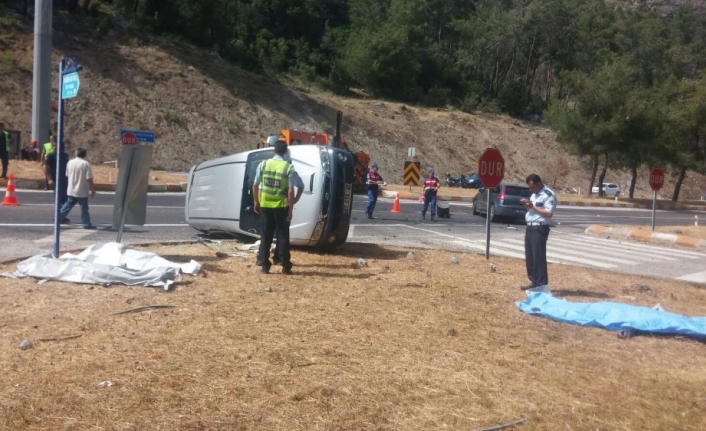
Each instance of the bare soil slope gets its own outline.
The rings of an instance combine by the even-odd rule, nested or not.
[[[120,158],[119,129],[130,128],[156,131],[158,138],[153,163],[153,169],[184,171],[204,160],[251,149],[265,137],[284,128],[312,131],[328,130],[335,125],[335,111],[344,111],[343,135],[353,151],[370,151],[373,159],[381,165],[381,173],[389,183],[400,183],[408,146],[414,146],[423,170],[433,166],[439,175],[472,172],[483,149],[493,146],[501,149],[506,161],[506,180],[521,182],[528,173],[535,172],[560,191],[585,190],[590,173],[577,158],[562,153],[552,131],[542,125],[522,122],[505,116],[484,114],[472,115],[453,110],[421,108],[359,97],[345,98],[290,82],[286,86],[274,79],[245,72],[209,53],[181,42],[161,39],[146,39],[126,26],[101,37],[98,31],[77,25],[61,15],[55,20],[53,64],[65,55],[75,57],[83,66],[79,96],[66,102],[66,138],[70,148],[85,146],[89,151],[89,161],[98,164]],[[29,141],[31,125],[33,35],[30,21],[19,26],[4,27],[0,35],[0,50],[5,52],[0,69],[0,91],[4,102],[0,104],[0,117],[8,128],[22,130],[24,145]],[[706,178],[690,173],[683,186],[681,199],[696,199],[706,188]],[[648,197],[647,171],[642,171],[636,197]],[[606,181],[620,183],[623,188],[629,176],[623,172],[609,172]],[[671,196],[673,181],[671,177],[664,189],[663,197]],[[561,164],[568,168],[563,176]]]

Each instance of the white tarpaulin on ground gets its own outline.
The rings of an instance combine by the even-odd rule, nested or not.
[[[1,274],[7,277],[15,278],[34,277],[46,282],[50,280],[105,285],[118,283],[129,285],[152,286],[163,287],[166,291],[175,280],[180,280],[182,272],[196,275],[202,266],[194,260],[182,265],[167,260],[153,253],[135,250],[130,246],[119,243],[112,242],[95,244],[78,255],[65,254],[58,259],[53,258],[51,254],[37,255],[18,263],[16,272]]]

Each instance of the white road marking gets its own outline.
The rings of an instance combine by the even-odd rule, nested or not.
[[[610,252],[610,250],[605,249],[600,251],[600,255],[597,255],[596,251],[593,247],[589,252],[585,247],[581,248],[572,247],[570,242],[567,244],[563,243],[559,246],[555,245],[558,241],[550,239],[547,245],[547,250],[549,250],[564,253],[570,255],[574,255],[584,257],[590,252],[592,259],[629,265],[639,264],[640,260],[645,261],[652,261],[653,259],[649,258],[645,258],[633,260],[622,259],[618,257],[610,256],[608,255],[616,255],[626,257],[618,252]],[[524,246],[524,240],[504,238],[503,241],[519,244]]]
[[[13,223],[0,223],[0,227],[54,227],[54,224],[40,223],[33,224]],[[125,225],[128,227],[189,227],[189,225],[185,223],[179,224],[156,224],[134,225]],[[62,225],[62,232],[66,230],[77,229],[82,229],[81,225],[75,224],[77,225]],[[107,225],[102,225],[98,224],[97,226],[99,231],[103,230],[111,227]],[[88,232],[97,232],[94,230],[88,230]]]
[[[661,247],[653,245],[648,245],[629,242],[626,240],[620,240],[620,244],[626,247],[642,250],[646,252],[662,254],[666,252],[676,257],[682,257],[691,259],[698,258],[706,258],[706,254],[702,253],[680,250],[673,248]],[[607,239],[599,237],[587,236],[576,236],[576,240],[591,244],[600,243],[618,244],[618,240]]]
[[[96,232],[92,230],[78,229],[72,229],[61,233],[60,241],[69,242],[75,242],[80,240],[94,232]],[[50,235],[36,240],[33,242],[40,244],[44,243],[53,244],[54,242],[54,235]]]
[[[546,256],[549,258],[553,258],[561,262],[573,262],[585,265],[608,269],[617,267],[618,265],[600,262],[600,261],[564,255],[559,253],[547,252]],[[501,248],[525,252],[524,246],[514,245],[500,241],[490,242],[497,248]],[[485,250],[485,240],[476,242],[480,243]]]
[[[703,272],[699,272],[677,277],[677,280],[706,284],[706,271],[701,271]]]

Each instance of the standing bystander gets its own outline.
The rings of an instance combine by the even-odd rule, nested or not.
[[[271,245],[276,232],[279,249],[279,260],[282,265],[282,274],[292,274],[291,254],[289,248],[289,223],[292,219],[293,205],[288,205],[295,202],[294,189],[293,166],[284,159],[287,153],[287,144],[283,141],[277,141],[274,147],[274,157],[263,162],[258,166],[252,188],[254,203],[254,212],[260,214],[260,245],[258,254],[257,265],[261,267],[261,273],[269,273],[271,265],[269,258]]]
[[[2,164],[2,174],[0,178],[7,179],[7,173],[9,161],[9,153],[11,150],[11,137],[9,133],[5,130],[4,123],[0,123],[0,157]]]
[[[294,197],[294,202],[287,202],[288,207],[294,208],[294,204],[296,204],[300,199],[305,187],[303,181],[294,168],[292,162],[291,153],[288,147],[285,160],[292,165],[293,170],[291,175],[292,181],[292,186],[296,189],[296,193]],[[273,265],[281,265],[280,254],[280,248],[281,246],[279,241],[277,240],[275,248],[273,251]],[[291,219],[287,223],[287,231],[289,231],[291,224]],[[259,188],[262,189],[262,183]]]
[[[60,215],[60,220],[64,220],[74,206],[78,203],[81,208],[81,212],[82,224],[84,229],[95,229],[90,219],[88,199],[90,190],[90,196],[94,198],[96,191],[90,164],[85,159],[87,152],[83,147],[76,150],[76,157],[68,162],[66,175],[68,181],[67,200],[61,208]]]
[[[373,219],[373,212],[375,208],[378,197],[380,185],[386,185],[383,179],[378,173],[378,167],[377,163],[373,163],[370,170],[367,175],[366,184],[369,201],[367,205],[365,213],[368,219]]]
[[[428,175],[423,184],[424,203],[421,211],[423,220],[425,218],[427,209],[430,207],[431,221],[436,221],[436,214],[437,192],[441,184],[439,180],[434,175],[435,171],[432,167],[428,172]]]
[[[543,185],[541,178],[535,174],[530,174],[525,180],[532,194],[530,199],[522,198],[521,202],[528,211],[525,216],[527,224],[525,238],[525,253],[527,274],[531,284],[521,287],[522,290],[535,289],[548,285],[548,276],[546,254],[546,245],[550,229],[549,223],[556,206],[556,197],[553,191]]]
[[[60,185],[58,205],[61,208],[67,199],[68,182],[66,176],[67,166],[69,159],[69,155],[64,151],[59,154],[55,147],[52,152],[47,155],[42,165],[46,180],[50,189],[54,190],[55,196],[57,192],[56,187],[56,182],[57,174],[56,169],[57,161],[57,157],[59,157],[60,165],[58,174],[63,180]],[[69,219],[63,219],[61,223],[68,223]]]

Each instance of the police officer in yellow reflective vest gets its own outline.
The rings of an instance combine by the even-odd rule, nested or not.
[[[261,268],[261,273],[269,273],[271,265],[269,254],[275,232],[278,244],[279,260],[282,266],[282,274],[292,274],[291,267],[292,267],[289,243],[289,223],[292,218],[293,204],[295,200],[294,191],[293,166],[284,159],[287,153],[287,144],[283,141],[277,141],[274,147],[275,156],[271,159],[262,162],[257,169],[252,189],[254,200],[254,211],[260,215],[261,224],[260,229],[260,244],[257,263]]]

